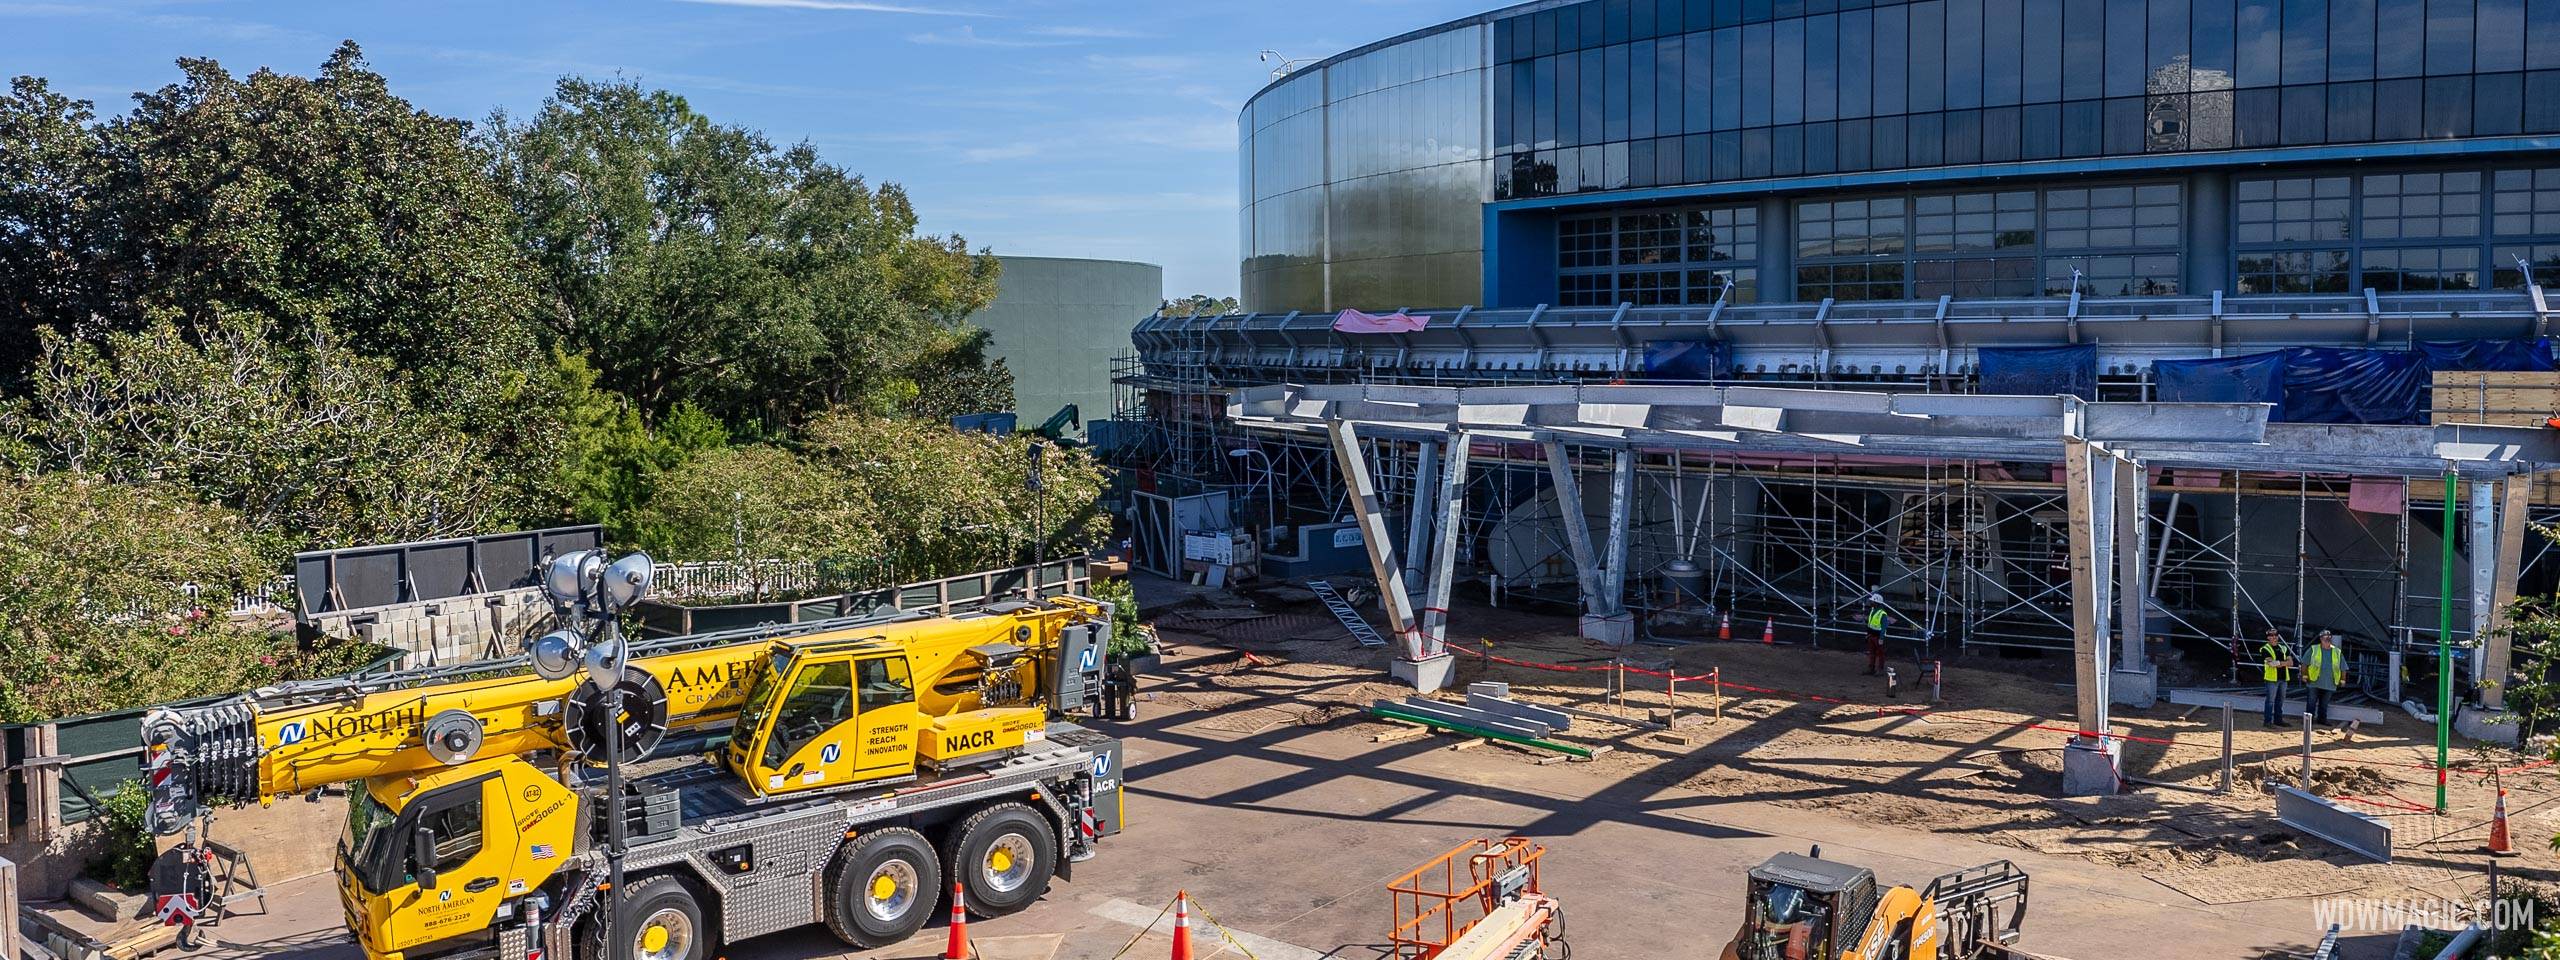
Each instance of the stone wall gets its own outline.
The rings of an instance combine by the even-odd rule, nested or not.
[[[522,588],[483,594],[327,613],[310,618],[311,626],[326,635],[370,642],[407,653],[401,668],[454,664],[510,656],[520,652],[525,641],[550,629],[554,619],[547,600],[539,588]]]

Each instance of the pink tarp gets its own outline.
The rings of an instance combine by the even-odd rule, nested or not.
[[[2368,478],[2356,478],[2351,482],[2348,504],[2352,511],[2396,516],[2404,513],[2406,482],[2396,478],[2372,479]]]
[[[1420,332],[1430,322],[1430,316],[1416,316],[1400,312],[1382,315],[1365,313],[1354,309],[1345,309],[1337,317],[1333,325],[1335,332],[1361,334],[1405,333]]]

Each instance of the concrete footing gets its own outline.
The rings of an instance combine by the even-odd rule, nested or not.
[[[1447,688],[1454,682],[1455,660],[1453,655],[1444,653],[1437,656],[1414,660],[1399,657],[1391,662],[1390,673],[1393,678],[1411,684],[1418,693],[1428,693]]]
[[[1629,646],[1635,639],[1632,616],[1624,612],[1612,615],[1583,615],[1580,622],[1580,635],[1584,638],[1615,646]]]
[[[2158,686],[2157,665],[2146,663],[2142,671],[2130,671],[2119,669],[2112,672],[2109,689],[2111,703],[2146,708],[2154,705],[2158,698]]]
[[[2118,794],[2122,784],[2120,748],[2121,741],[2111,739],[2100,742],[2083,738],[2066,745],[2063,758],[2063,791],[2066,796],[2104,796]]]
[[[2510,744],[2518,742],[2521,726],[2510,712],[2465,705],[2457,710],[2453,726],[2463,736],[2482,741]]]

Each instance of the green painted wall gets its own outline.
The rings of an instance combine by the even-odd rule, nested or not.
[[[1133,351],[1129,331],[1163,302],[1163,268],[1138,262],[1036,257],[1003,256],[998,297],[969,321],[993,333],[993,354],[1005,359],[1016,380],[1016,408],[1022,428],[1035,427],[1067,403],[1078,404],[1085,419],[1109,418],[1114,400],[1109,368],[1113,357]]]

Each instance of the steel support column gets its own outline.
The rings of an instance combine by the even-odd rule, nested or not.
[[[1438,494],[1438,515],[1435,519],[1436,536],[1429,560],[1429,574],[1425,603],[1419,612],[1422,626],[1421,644],[1416,659],[1446,658],[1448,610],[1464,515],[1465,491],[1469,452],[1466,435],[1459,432],[1446,441]]]
[[[2468,491],[2468,518],[2470,535],[2468,539],[2470,624],[2473,641],[2472,655],[2468,659],[2470,681],[2475,692],[2480,690],[2486,676],[2484,655],[2492,629],[2496,608],[2494,597],[2496,582],[2500,574],[2498,536],[2499,527],[2497,483],[2475,480]]]
[[[2504,480],[2504,495],[2499,507],[2497,544],[2490,602],[2489,628],[2479,641],[2480,672],[2489,682],[2480,686],[2482,704],[2495,710],[2504,708],[2504,690],[2511,659],[2511,638],[2507,634],[2507,610],[2516,597],[2523,560],[2523,546],[2529,515],[2534,474],[2519,474]]]
[[[1355,520],[1359,527],[1380,591],[1380,602],[1402,658],[1418,655],[1417,637],[1410,598],[1370,470],[1351,422],[1334,420],[1327,427]]]
[[[1583,636],[1616,645],[1633,643],[1634,631],[1625,603],[1634,499],[1634,452],[1626,447],[1616,447],[1613,453],[1605,564],[1602,570],[1598,608],[1585,617]]]
[[[2149,493],[2145,468],[2128,458],[2113,458],[2113,545],[2116,561],[2116,657],[2112,665],[2124,682],[2121,686],[2110,681],[2110,696],[2134,706],[2149,706],[2156,695],[2145,653],[2147,586],[2149,557],[2145,546]]]
[[[1549,469],[1569,552],[1574,565],[1584,614],[1592,614],[1601,611],[1601,574],[1598,560],[1595,556],[1576,471],[1566,452],[1564,444],[1550,441],[1544,444],[1545,459]]]
[[[2117,792],[2120,785],[2120,750],[2110,731],[2109,693],[2112,665],[2108,650],[2115,533],[2114,519],[2118,473],[2114,455],[2067,431],[2064,443],[2074,648],[2078,734],[2065,753],[2064,790],[2067,795],[2109,795]]]
[[[1435,484],[1436,455],[1439,444],[1429,441],[1416,443],[1416,464],[1406,511],[1408,524],[1404,558],[1407,583],[1424,583],[1425,565],[1429,558],[1433,517],[1437,511],[1432,509]]]

